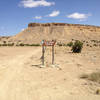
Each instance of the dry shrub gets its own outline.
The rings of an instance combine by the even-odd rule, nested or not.
[[[88,78],[89,80],[97,82],[100,82],[100,72],[96,72],[91,74],[90,74]]]
[[[87,79],[91,81],[100,83],[100,72],[96,72],[92,73],[90,75],[84,74],[80,76],[80,78]]]
[[[81,53],[83,47],[83,43],[80,41],[78,40],[73,44],[72,49],[73,53]]]

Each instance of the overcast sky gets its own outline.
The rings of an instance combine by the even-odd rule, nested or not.
[[[33,22],[43,23],[54,22],[68,23],[79,24],[86,24],[100,26],[100,0],[0,0],[0,36],[3,35],[14,35],[26,28],[27,28],[28,23]]]

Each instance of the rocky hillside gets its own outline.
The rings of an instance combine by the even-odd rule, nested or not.
[[[86,40],[84,41],[88,40],[86,41],[94,40],[98,40],[99,42],[100,38],[100,27],[87,25],[72,24],[60,23],[48,23],[44,24],[36,23],[30,23],[29,25],[28,23],[28,28],[27,28],[23,31],[19,33],[14,36],[11,37],[7,39],[7,42],[13,42],[18,44],[19,43],[35,43],[33,44],[38,43],[40,43],[43,39],[47,40],[51,40],[53,39],[57,40],[57,42],[67,43],[68,42],[72,40],[84,40],[82,41]]]

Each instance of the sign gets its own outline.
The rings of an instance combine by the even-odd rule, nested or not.
[[[46,41],[44,40],[40,43],[42,43],[42,46],[53,46],[57,43],[56,42],[55,40],[50,41]]]
[[[45,50],[45,46],[52,46],[52,64],[54,64],[54,46],[56,43],[56,41],[54,40],[50,41],[42,40],[41,45],[42,43],[42,65],[44,65],[44,56]]]

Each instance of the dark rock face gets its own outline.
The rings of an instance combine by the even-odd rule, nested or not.
[[[30,23],[29,25],[28,23],[28,27],[33,27],[40,26],[40,24],[38,23]]]
[[[87,28],[93,27],[94,28],[100,28],[99,26],[95,26],[87,25],[75,24],[62,23],[30,23],[29,22],[28,27],[38,27],[43,26],[44,27],[57,26],[76,26],[80,28],[80,27]]]
[[[27,27],[33,27],[42,26],[46,27],[53,26],[66,26],[68,24],[62,23],[47,23],[43,24],[39,23],[31,23],[27,25],[29,26]]]

